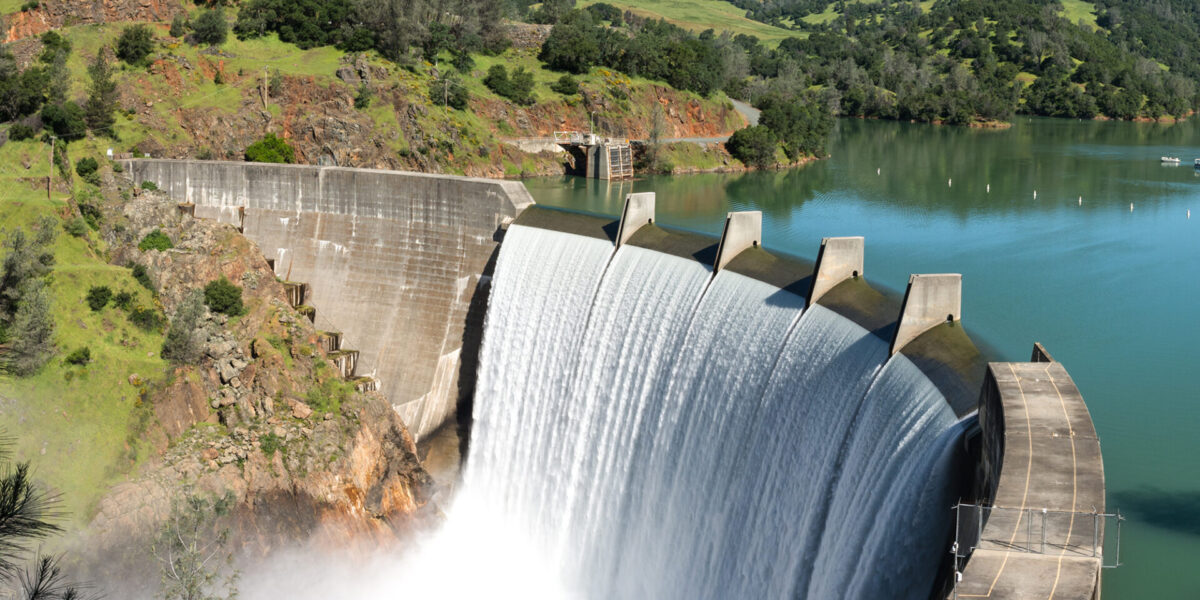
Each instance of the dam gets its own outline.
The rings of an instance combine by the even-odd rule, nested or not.
[[[419,436],[436,428],[464,395],[473,407],[469,455],[459,496],[490,504],[528,538],[574,597],[1097,598],[1103,557],[1103,473],[1098,441],[1083,402],[1065,370],[1039,347],[1029,363],[987,363],[962,329],[961,278],[953,274],[913,275],[903,297],[892,297],[866,285],[862,238],[826,238],[814,264],[766,251],[757,212],[729,213],[721,239],[657,227],[653,195],[630,195],[621,220],[536,208],[518,183],[344,169],[138,160],[125,165],[136,180],[153,181],[200,217],[221,219],[242,228],[275,262],[276,275],[312,286],[317,313],[363,349],[359,364],[380,375],[380,386]],[[436,298],[405,296],[411,288],[427,285],[449,290]]]

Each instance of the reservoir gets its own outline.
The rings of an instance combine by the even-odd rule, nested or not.
[[[1033,341],[1041,342],[1069,370],[1087,402],[1103,447],[1109,510],[1119,509],[1128,518],[1121,533],[1121,568],[1103,573],[1106,597],[1198,597],[1200,574],[1194,567],[1200,547],[1200,380],[1194,373],[1200,354],[1200,175],[1190,164],[1200,153],[1200,122],[1171,125],[1020,118],[1007,130],[981,130],[878,121],[840,120],[829,146],[831,158],[791,170],[754,173],[643,177],[631,182],[607,182],[577,178],[530,180],[525,183],[538,204],[616,216],[628,192],[656,191],[658,223],[717,236],[726,211],[762,210],[764,244],[768,250],[814,259],[822,236],[866,236],[865,277],[875,285],[903,291],[910,273],[963,273],[963,325],[1000,360],[1027,360]],[[1183,166],[1163,165],[1160,156],[1181,156]]]

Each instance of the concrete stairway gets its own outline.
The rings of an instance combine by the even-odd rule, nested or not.
[[[326,355],[335,365],[343,379],[353,382],[358,391],[376,391],[378,387],[377,381],[371,377],[355,375],[360,351],[342,347],[343,335],[338,331],[318,331],[318,344],[325,351]],[[308,284],[304,282],[283,281],[283,285],[286,297],[290,305],[315,324],[316,307],[305,304],[309,290]]]

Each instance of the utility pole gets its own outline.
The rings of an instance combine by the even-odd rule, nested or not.
[[[50,145],[49,168],[47,180],[47,200],[51,201],[52,178],[54,166],[54,155],[57,136],[50,135]]]

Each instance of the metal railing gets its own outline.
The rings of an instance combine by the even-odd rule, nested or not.
[[[1119,511],[1115,513],[1058,511],[1041,508],[1020,509],[960,503],[955,505],[955,536],[951,551],[957,559],[964,559],[982,545],[990,549],[1036,554],[1100,557],[1102,568],[1114,568],[1120,566],[1120,530],[1124,518]],[[1112,561],[1106,562],[1105,528],[1114,520],[1116,525],[1115,534],[1108,543],[1113,546]],[[989,523],[997,526],[987,529]]]

